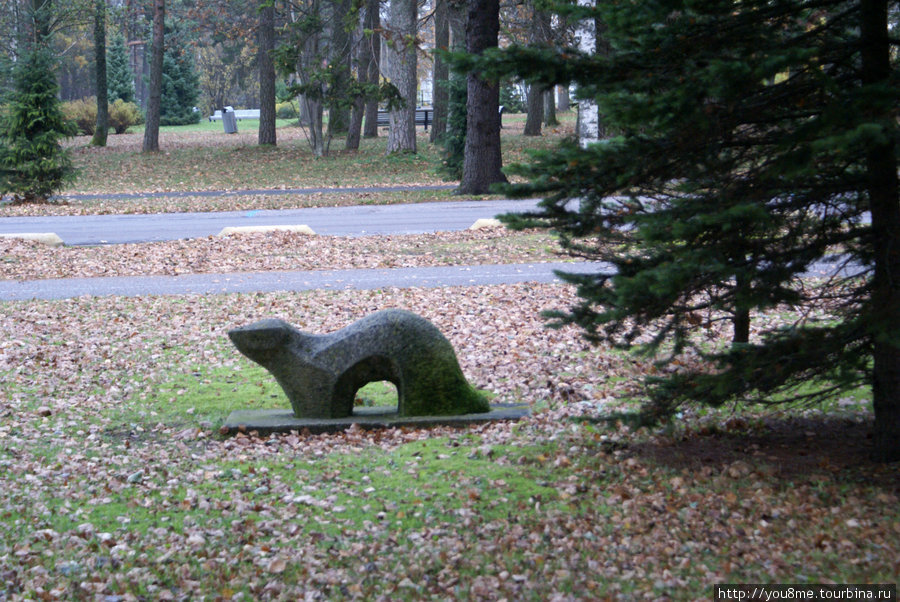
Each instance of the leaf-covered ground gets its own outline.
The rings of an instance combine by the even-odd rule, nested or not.
[[[473,265],[483,263],[515,263],[557,261],[564,259],[557,251],[558,245],[547,233],[527,232],[514,233],[502,228],[489,228],[474,231],[440,232],[434,234],[354,237],[310,236],[287,232],[244,234],[163,242],[86,247],[51,248],[33,241],[0,238],[0,279],[17,280],[71,277],[89,277],[266,271],[423,267],[447,265]]]
[[[868,424],[850,421],[820,439],[815,420],[798,430],[784,427],[776,441],[762,419],[703,422],[658,433],[592,426],[587,418],[639,391],[633,383],[649,367],[632,357],[587,347],[573,330],[546,330],[537,312],[570,303],[573,292],[564,285],[517,285],[498,287],[130,299],[112,298],[2,304],[0,421],[0,599],[500,599],[705,599],[719,582],[888,582],[900,571],[897,469],[867,465],[864,446],[845,445],[864,440]],[[397,430],[370,433],[352,429],[339,435],[220,438],[215,415],[188,406],[176,421],[166,409],[223,379],[236,384],[253,369],[226,341],[226,329],[266,316],[279,316],[309,331],[327,332],[383,307],[404,307],[426,316],[448,335],[472,384],[496,392],[497,400],[533,403],[534,415],[518,424],[498,424],[468,429]],[[226,386],[222,406],[253,406],[253,398],[229,399]],[[797,454],[813,455],[802,470],[789,470]],[[194,381],[172,392],[168,382]]]
[[[343,141],[334,141],[331,155],[316,159],[310,152],[302,128],[279,127],[277,148],[259,147],[254,129],[242,129],[238,135],[226,135],[219,130],[187,131],[165,131],[160,134],[161,153],[141,154],[142,135],[138,132],[109,137],[107,148],[90,147],[88,137],[77,137],[68,142],[78,174],[76,182],[61,195],[64,202],[55,204],[0,205],[0,216],[147,213],[273,209],[460,200],[472,200],[468,197],[453,196],[450,190],[414,190],[387,193],[376,189],[380,187],[452,186],[456,183],[444,181],[438,172],[442,150],[428,141],[428,133],[417,130],[417,154],[385,155],[385,136],[363,140],[359,152],[341,151]],[[503,165],[526,161],[528,149],[548,148],[573,131],[574,116],[564,116],[564,125],[547,131],[545,137],[522,137],[522,117],[506,116],[503,134]],[[228,195],[172,197],[153,194],[174,191],[229,191]],[[249,194],[241,191],[254,190],[282,191],[295,188],[329,190],[307,194]],[[141,198],[83,198],[84,194],[142,194]],[[362,187],[376,187],[364,192],[349,190]]]
[[[576,298],[571,286],[518,284],[509,286],[130,298],[84,298],[0,304],[0,600],[61,600],[709,600],[715,583],[895,582],[900,570],[900,469],[869,464],[870,411],[853,396],[837,401],[826,420],[816,411],[771,413],[688,412],[676,423],[654,431],[606,424],[597,418],[641,400],[640,378],[656,368],[643,358],[587,345],[575,329],[548,330],[539,312],[568,307]],[[281,317],[305,330],[327,333],[386,306],[410,309],[433,321],[452,341],[467,379],[502,402],[528,402],[533,414],[519,423],[499,423],[465,429],[401,429],[367,432],[354,428],[335,435],[220,436],[217,427],[232,408],[287,406],[271,378],[238,354],[225,337],[227,329],[265,317]],[[336,267],[402,265],[550,257],[544,236],[490,231],[379,239],[306,238],[284,235],[56,250],[18,241],[0,241],[2,278],[264,269],[299,269],[328,262]],[[775,314],[754,319],[754,327],[785,319]]]

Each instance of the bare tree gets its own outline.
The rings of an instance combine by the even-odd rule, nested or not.
[[[404,107],[389,111],[389,132],[387,146],[387,153],[406,152],[416,152],[415,117],[417,82],[417,57],[415,41],[417,22],[417,0],[390,0],[390,35],[387,46],[388,50],[387,63],[388,78],[398,90],[405,103]]]
[[[165,0],[154,0],[153,25],[153,45],[150,69],[150,82],[142,152],[159,152],[159,133],[161,102],[163,57],[164,53],[164,40]]]
[[[276,145],[276,110],[275,69],[272,55],[275,47],[275,32],[274,28],[275,16],[274,0],[263,0],[260,6],[258,32],[259,47],[258,51],[259,61],[260,117],[258,136],[258,145]]]

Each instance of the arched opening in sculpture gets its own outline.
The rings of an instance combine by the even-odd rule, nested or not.
[[[371,382],[363,386],[356,391],[354,399],[354,413],[357,414],[365,413],[366,408],[376,408],[380,411],[389,412],[398,410],[398,404],[399,400],[397,387],[390,381],[383,380]]]

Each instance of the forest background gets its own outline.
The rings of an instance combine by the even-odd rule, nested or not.
[[[197,96],[190,98],[200,119],[227,105],[239,109],[259,109],[259,9],[235,0],[170,0],[166,4],[166,50],[187,65],[196,87]],[[376,72],[386,73],[381,58],[398,36],[410,36],[392,25],[387,3],[369,2],[367,7],[361,0],[273,2],[275,46],[296,41],[297,29],[310,26],[309,15],[318,13],[316,43],[324,54],[334,58],[333,64],[345,64],[350,76],[366,81],[361,62],[372,62]],[[52,6],[54,17],[51,44],[58,61],[59,96],[62,101],[82,101],[96,96],[95,40],[92,33],[95,3],[84,1]],[[107,1],[107,29],[110,87],[123,70],[119,60],[124,50],[135,103],[145,111],[148,93],[150,47],[152,42],[153,2],[130,0]],[[411,40],[417,50],[415,106],[431,106],[436,99],[434,93],[450,75],[431,50],[464,43],[465,5],[442,0],[427,0],[415,4],[416,17]],[[571,42],[573,28],[568,24],[545,15],[536,22],[533,2],[520,3],[506,2],[500,6],[500,43]],[[31,4],[51,4],[48,0],[8,0],[0,3],[0,81],[9,90],[13,66],[22,51],[21,36],[27,30]],[[501,102],[509,112],[525,112],[529,86],[520,81],[510,80],[502,84]],[[568,89],[560,87],[555,94],[545,93],[540,104],[532,102],[532,109],[542,110],[552,98],[548,119],[552,119],[552,109],[568,110],[569,101]],[[298,74],[279,75],[277,83],[279,100],[289,99],[288,86],[298,81]],[[301,105],[280,102],[279,117],[293,118]],[[448,26],[445,18],[454,11],[464,13]]]

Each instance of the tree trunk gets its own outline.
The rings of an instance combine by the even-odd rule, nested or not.
[[[351,8],[350,0],[335,0],[331,17],[330,61],[333,75],[332,92],[333,97],[341,100],[329,104],[329,122],[328,127],[329,137],[348,131],[350,119],[350,109],[345,102],[348,94],[350,76],[351,44],[351,36],[345,25],[345,19]]]
[[[464,51],[466,47],[466,22],[468,9],[466,0],[446,0],[449,4],[448,9],[449,28],[450,34],[450,47],[453,52]]]
[[[360,8],[359,20],[353,34],[352,46],[354,50],[352,55],[351,74],[355,72],[357,80],[362,84],[369,84],[368,70],[371,59],[371,40],[365,30],[368,19],[368,4]],[[358,150],[361,140],[362,124],[365,113],[366,99],[362,96],[356,96],[353,101],[345,145],[345,150]]]
[[[544,116],[544,125],[549,127],[558,126],[559,124],[556,113],[556,108],[554,86],[544,90]]]
[[[275,32],[274,28],[275,14],[274,2],[264,2],[260,5],[258,34],[259,46],[258,52],[259,74],[260,116],[258,135],[258,145],[276,145],[276,76],[272,53],[275,48]]]
[[[874,269],[871,304],[872,336],[874,340],[873,387],[874,427],[874,459],[883,462],[900,461],[900,340],[897,318],[900,313],[900,183],[898,179],[895,150],[895,132],[897,125],[892,115],[893,106],[874,97],[864,109],[873,123],[881,123],[886,135],[880,143],[872,142],[867,159],[867,186],[871,208]],[[887,13],[887,0],[861,0],[862,85],[872,85],[889,81],[891,74]]]
[[[580,146],[585,147],[600,140],[603,136],[599,113],[599,108],[596,102],[586,98],[581,98],[578,103],[577,110],[576,133]],[[603,48],[601,23],[596,19],[584,19],[576,24],[576,36],[579,41],[579,49],[586,53],[607,54]],[[578,5],[590,7],[596,6],[596,0],[577,0]]]
[[[570,109],[570,99],[568,86],[564,85],[558,87],[558,105],[557,107],[560,112],[568,112]]]
[[[159,134],[162,82],[162,72],[164,49],[164,34],[165,0],[154,0],[153,35],[153,52],[151,58],[149,96],[147,106],[142,152],[159,152]]]
[[[351,113],[345,145],[345,150],[351,150],[355,151],[359,150],[359,146],[361,141],[361,135],[363,119],[365,112],[365,98],[359,97],[354,100],[354,102]]]
[[[742,273],[738,273],[735,277],[735,288],[734,293],[735,305],[732,311],[732,322],[733,328],[732,345],[749,343],[751,319],[750,309],[744,305],[744,298],[749,295],[749,280],[746,275]]]
[[[447,125],[449,94],[448,86],[449,74],[449,67],[441,56],[435,52],[433,70],[433,123],[430,135],[430,142],[438,142],[445,132]],[[436,0],[434,18],[435,26],[435,48],[446,51],[450,46],[450,33],[448,0]]]
[[[322,103],[311,99],[308,97],[303,97],[302,101],[305,106],[306,112],[309,118],[309,143],[315,157],[322,157],[327,154],[327,150],[324,132],[324,108]]]
[[[462,181],[457,191],[460,194],[483,194],[489,192],[491,184],[508,181],[501,170],[502,164],[500,138],[499,85],[479,78],[475,73],[469,73],[467,77],[467,124]],[[468,53],[480,55],[487,49],[498,45],[499,23],[499,0],[469,0],[466,30],[466,44]]]
[[[297,96],[299,118],[297,119],[301,125],[308,127],[312,122],[312,118],[309,110],[309,106],[304,95]]]
[[[526,120],[523,132],[523,136],[540,136],[544,113],[544,95],[543,90],[537,83],[529,85],[526,100]]]
[[[545,88],[535,83],[528,85],[526,100],[526,123],[522,134],[526,136],[540,136],[542,124],[544,120],[544,109],[546,101]],[[544,45],[549,37],[549,14],[536,8],[531,1],[532,16],[529,40],[532,45]]]
[[[107,67],[106,62],[106,5],[105,0],[95,0],[94,15],[94,38],[95,52],[97,116],[94,135],[91,142],[92,146],[106,147],[109,123],[108,102]]]
[[[371,54],[368,65],[366,82],[377,85],[381,77],[381,36],[378,32],[381,28],[381,3],[377,0],[366,0],[366,16],[365,29],[374,33],[366,38]],[[378,100],[373,99],[366,102],[366,122],[363,128],[363,138],[378,138]]]
[[[392,39],[388,47],[388,58],[389,78],[399,91],[406,104],[403,108],[391,111],[389,115],[389,131],[387,149],[388,154],[400,152],[416,152],[415,117],[417,82],[417,56],[414,42],[417,22],[417,0],[390,0],[390,21],[392,32]]]

